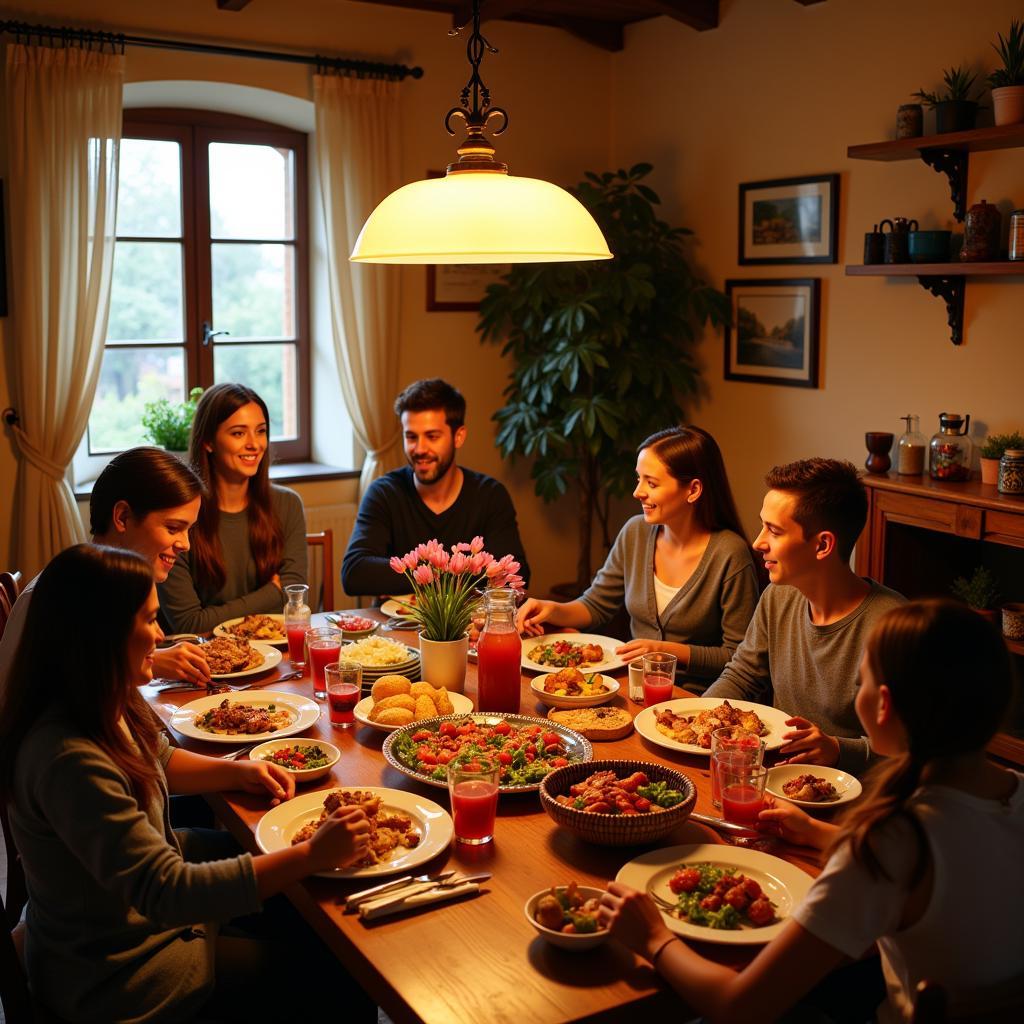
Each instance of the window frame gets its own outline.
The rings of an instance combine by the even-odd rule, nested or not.
[[[124,111],[121,137],[176,141],[181,147],[182,256],[183,262],[185,389],[186,396],[193,387],[209,387],[213,382],[214,342],[203,345],[203,323],[208,322],[217,330],[212,311],[212,246],[210,230],[208,146],[212,142],[255,144],[289,149],[293,151],[294,234],[292,239],[239,239],[241,244],[284,244],[294,247],[294,337],[242,344],[295,344],[296,363],[297,438],[273,441],[270,450],[275,461],[308,462],[312,448],[310,398],[311,394],[310,281],[309,251],[307,133],[239,115],[188,108],[133,108]],[[92,453],[90,440],[88,457],[108,459],[113,452]],[[169,348],[170,344],[155,345],[138,347]]]

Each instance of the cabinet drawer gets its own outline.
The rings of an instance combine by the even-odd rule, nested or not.
[[[1020,514],[993,510],[986,510],[984,518],[984,536],[985,540],[1017,547],[1024,547],[1024,513]]]
[[[904,494],[881,493],[876,496],[876,506],[885,516],[887,520],[942,532],[957,533],[958,510],[965,508],[952,502],[918,497]]]

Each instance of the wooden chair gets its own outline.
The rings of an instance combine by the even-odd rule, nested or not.
[[[331,529],[326,529],[321,532],[306,534],[307,548],[321,548],[321,553],[318,565],[311,564],[309,573],[310,595],[315,599],[309,603],[313,611],[334,611],[334,602],[333,533]]]
[[[0,637],[2,634],[19,593],[20,572],[6,572],[0,572]]]

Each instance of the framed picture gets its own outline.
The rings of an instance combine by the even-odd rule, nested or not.
[[[739,265],[769,264],[836,263],[837,252],[839,174],[815,176],[748,183],[739,185]]]
[[[480,301],[484,296],[488,284],[498,281],[509,270],[510,264],[431,264],[426,267],[426,308],[428,312],[443,311],[478,311]],[[430,178],[444,177],[444,172],[439,170],[428,170],[426,176]]]
[[[732,325],[726,332],[724,379],[813,388],[818,388],[820,278],[784,280],[726,280],[726,289],[732,309]]]

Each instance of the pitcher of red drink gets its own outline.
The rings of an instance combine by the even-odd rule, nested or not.
[[[515,593],[509,589],[494,589],[486,592],[486,621],[478,643],[478,710],[485,711],[517,714],[520,709],[521,671],[521,640],[515,625]]]
[[[304,669],[306,661],[305,648],[305,635],[310,626],[311,610],[306,602],[309,586],[302,584],[293,584],[284,588],[287,599],[284,609],[285,628],[288,640],[289,656],[294,669]]]

